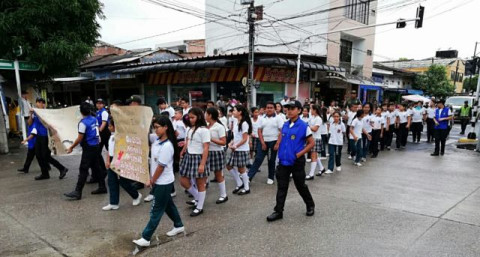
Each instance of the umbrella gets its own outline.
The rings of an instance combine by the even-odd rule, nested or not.
[[[403,99],[409,101],[416,102],[420,101],[424,103],[426,103],[430,102],[430,99],[419,95],[405,95],[407,96],[402,96]]]

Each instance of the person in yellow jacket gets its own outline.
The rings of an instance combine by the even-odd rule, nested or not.
[[[468,101],[465,101],[464,104],[465,105],[461,107],[460,111],[461,129],[461,133],[459,134],[464,135],[465,133],[465,131],[468,124],[472,117],[472,108],[469,106]]]

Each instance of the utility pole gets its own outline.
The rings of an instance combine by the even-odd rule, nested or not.
[[[472,59],[474,64],[473,71],[474,72],[470,72],[469,86],[471,86],[472,80],[472,76],[475,72],[476,73],[477,62],[475,61],[477,48],[477,44],[480,42],[475,42],[474,54]]]
[[[454,84],[453,84],[456,91],[456,84],[458,73],[459,65],[459,61],[457,57],[457,62],[455,74],[454,79]]]
[[[254,1],[252,0],[250,3],[248,10],[249,37],[249,43],[248,66],[248,79],[247,94],[250,107],[256,106],[256,91],[254,77],[254,60],[255,26],[255,16],[254,18],[255,12]]]

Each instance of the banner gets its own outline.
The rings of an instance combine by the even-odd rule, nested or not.
[[[123,106],[119,107],[114,107],[110,110],[115,124],[115,142],[114,157],[109,167],[120,176],[133,180],[144,183],[148,182],[150,178],[148,161],[149,151],[149,143],[148,136],[153,115],[153,111],[150,107],[142,106]]]
[[[78,105],[66,108],[58,109],[40,109],[34,108],[34,111],[44,125],[45,127],[49,129],[50,140],[52,151],[57,155],[62,155],[66,154],[66,150],[71,146],[78,136],[78,124],[82,118]]]

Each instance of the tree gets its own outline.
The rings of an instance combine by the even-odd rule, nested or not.
[[[410,59],[403,57],[402,57],[397,60],[399,61],[406,61],[410,60]]]
[[[476,75],[471,78],[467,78],[464,80],[463,87],[467,93],[476,92],[477,86],[478,81],[479,77],[480,76]]]
[[[40,63],[42,74],[46,77],[57,75],[67,75],[76,69],[80,63],[92,50],[99,35],[99,25],[96,18],[104,18],[102,11],[102,4],[97,0],[1,0],[0,5],[0,58],[11,59],[16,59],[15,51],[21,46],[23,53],[18,59]]]
[[[424,91],[426,95],[444,98],[453,95],[455,92],[455,87],[448,80],[445,67],[440,65],[434,65],[436,64],[430,66],[428,70],[424,74],[420,74],[416,76],[415,83],[418,87]]]

